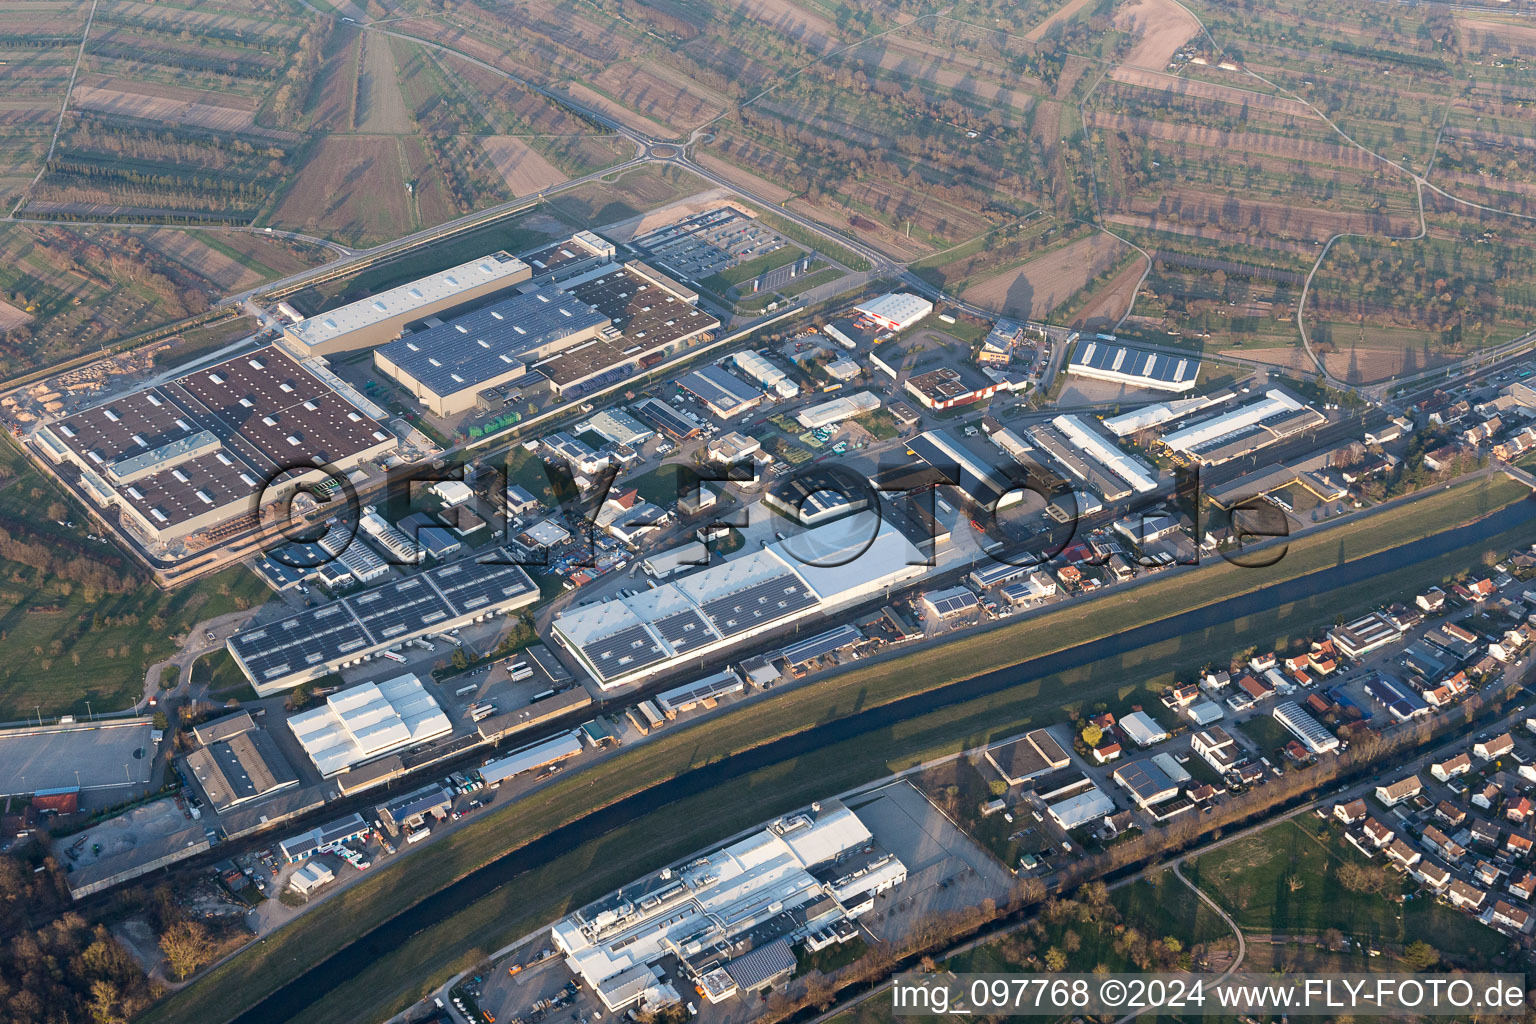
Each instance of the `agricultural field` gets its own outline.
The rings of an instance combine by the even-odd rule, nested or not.
[[[0,38],[0,198],[24,216],[56,220],[269,226],[307,232],[353,245],[374,244],[611,164],[631,152],[598,127],[501,72],[417,43],[404,32],[367,30],[364,11],[318,17],[300,0],[265,0],[237,5],[218,0],[175,6],[128,0],[103,0],[81,42],[91,5],[75,0],[4,4],[6,27]]]

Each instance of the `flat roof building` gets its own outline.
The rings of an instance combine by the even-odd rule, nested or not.
[[[849,420],[875,411],[880,408],[880,399],[870,391],[861,391],[842,396],[799,410],[796,414],[796,420],[803,427],[814,429]]]
[[[442,416],[456,415],[475,408],[479,393],[527,375],[542,359],[602,336],[611,326],[611,320],[589,305],[557,289],[548,287],[510,296],[444,322],[404,336],[373,351],[375,365],[407,389],[433,413]]]
[[[1147,810],[1178,795],[1178,784],[1152,758],[1122,764],[1113,771],[1114,780],[1128,792],[1140,807]]]
[[[258,728],[249,713],[241,712],[198,728],[195,732],[202,744],[187,755],[187,763],[213,806],[219,812],[298,785],[298,778],[270,735]]]
[[[501,250],[314,316],[289,326],[285,332],[285,343],[302,356],[325,355],[380,345],[396,337],[407,323],[425,318],[530,279],[532,272],[526,263]]]
[[[1090,338],[1079,344],[1067,366],[1068,374],[1134,387],[1176,392],[1188,391],[1195,387],[1200,366],[1199,360],[1140,349],[1101,338]]]
[[[555,945],[565,956],[567,965],[612,1012],[622,1011],[657,982],[652,972],[663,959],[671,963],[712,1002],[721,1002],[743,991],[750,992],[793,969],[788,948],[805,941],[808,949],[820,949],[858,935],[853,920],[873,907],[875,896],[904,882],[907,872],[900,860],[877,846],[868,828],[839,800],[826,800],[807,811],[776,820],[762,830],[675,868],[667,868],[626,886],[558,921],[550,931]]]
[[[915,324],[933,312],[934,306],[931,301],[911,293],[885,293],[856,306],[855,311],[875,322],[881,330],[893,332],[903,330]]]
[[[1163,435],[1162,443],[1172,450],[1183,453],[1207,465],[1217,465],[1241,457],[1284,438],[1327,421],[1323,415],[1293,396],[1280,389],[1270,389],[1262,396],[1232,409]]]
[[[463,560],[448,563],[269,623],[242,629],[228,639],[226,647],[261,696],[269,696],[423,635],[464,625],[479,617],[511,611],[538,601],[538,589],[521,566]]]
[[[955,473],[954,485],[968,501],[979,507],[997,511],[1022,501],[1023,493],[1004,473],[990,465],[943,430],[931,430],[912,438],[908,443],[908,450],[941,474]]]
[[[289,721],[289,727],[322,776],[329,777],[361,765],[376,758],[412,747],[451,733],[451,722],[417,677],[407,673],[379,683],[368,682],[330,695],[323,706],[295,715]]]
[[[716,364],[709,364],[690,372],[679,379],[677,385],[699,399],[713,415],[723,420],[734,418],[756,407],[763,400],[764,394]]]
[[[398,439],[381,423],[276,346],[267,347],[118,397],[45,425],[36,432],[35,442],[53,464],[69,463],[78,471],[80,487],[102,509],[117,508],[124,523],[148,543],[171,542],[245,516],[254,527],[260,500],[274,502],[303,483],[317,484],[327,479],[318,467],[330,466],[343,474],[398,447]],[[267,491],[268,484],[281,479],[284,486]]]
[[[882,521],[872,527],[866,510],[734,557],[718,565],[695,569],[655,588],[562,612],[552,622],[553,635],[605,690],[655,676],[771,630],[857,602],[927,571],[923,558],[911,541],[895,526]],[[654,557],[646,563],[653,570],[678,571],[682,566],[661,566]]]
[[[1150,492],[1157,488],[1156,472],[1143,461],[1124,452],[1101,436],[1078,417],[1073,415],[1059,415],[1052,420],[1053,425],[1084,453],[1098,461],[1138,493]]]
[[[1070,762],[1069,755],[1045,729],[1037,729],[1019,738],[998,743],[986,748],[985,758],[1010,786],[1021,784],[1051,771],[1067,767]]]

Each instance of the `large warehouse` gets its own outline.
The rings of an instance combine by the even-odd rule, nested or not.
[[[516,294],[440,324],[402,337],[374,351],[375,366],[399,382],[435,414],[450,417],[474,408],[479,393],[526,375],[538,361],[561,351],[604,336],[612,321],[590,306],[555,288],[541,288],[528,293]]]
[[[520,565],[481,563],[468,559],[439,566],[318,607],[307,609],[277,621],[241,630],[226,641],[228,650],[261,696],[270,696],[420,636],[461,626],[487,614],[505,613],[537,602],[539,590]]]
[[[813,615],[825,614],[922,575],[927,570],[922,554],[900,530],[869,513],[859,513],[682,576],[653,589],[562,612],[552,622],[554,637],[607,690],[659,675],[709,654]]]
[[[1200,364],[1197,359],[1142,350],[1100,338],[1086,339],[1078,346],[1067,367],[1068,374],[1134,387],[1176,392],[1190,391],[1196,385]]]
[[[622,264],[606,263],[560,283],[561,289],[609,319],[614,330],[596,339],[564,349],[540,361],[533,368],[549,379],[555,390],[569,399],[629,378],[637,367],[643,369],[668,361],[694,345],[709,340],[720,321],[697,307],[698,293],[638,260]]]
[[[1167,434],[1160,439],[1168,448],[1185,454],[1207,465],[1217,465],[1241,457],[1275,442],[1327,422],[1322,414],[1283,390],[1270,388],[1262,397]]]
[[[733,418],[750,410],[762,402],[764,393],[715,364],[708,364],[690,372],[678,379],[677,385],[700,400],[713,415],[723,420]]]
[[[323,778],[350,770],[372,760],[450,734],[453,725],[416,676],[406,674],[379,683],[369,682],[341,690],[328,696],[324,705],[293,716],[287,724]]]
[[[919,296],[908,293],[885,293],[855,307],[855,312],[868,318],[884,331],[897,332],[913,325],[932,313],[934,306],[932,302]]]
[[[939,472],[954,478],[956,487],[970,504],[997,512],[1022,501],[1023,493],[1001,472],[943,430],[933,430],[922,433],[908,442],[908,451]]]
[[[325,355],[381,345],[397,337],[408,323],[423,319],[528,280],[533,275],[530,266],[503,250],[308,318],[288,327],[283,340],[302,356]]]
[[[1143,461],[1128,454],[1099,434],[1082,419],[1074,415],[1059,415],[1052,420],[1052,425],[1083,453],[1093,458],[1139,493],[1146,493],[1157,489],[1156,472]]]
[[[906,880],[907,869],[897,856],[880,848],[860,818],[839,800],[827,800],[676,868],[663,869],[576,911],[553,925],[550,935],[571,969],[598,996],[610,1012],[619,1012],[656,990],[676,999],[676,987],[664,980],[660,964],[671,964],[713,1004],[787,978],[795,969],[794,945],[804,942],[812,952],[859,936],[854,920],[874,906],[875,897]]]
[[[343,473],[396,449],[399,440],[382,425],[276,347],[270,346],[114,399],[50,423],[36,431],[35,443],[54,464],[70,463],[79,470],[81,487],[102,509],[117,507],[123,520],[148,543],[172,542],[240,516],[254,516],[268,482],[280,476],[288,488],[325,479],[315,467],[328,464]]]

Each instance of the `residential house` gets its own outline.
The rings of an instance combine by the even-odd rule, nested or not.
[[[1515,906],[1503,900],[1496,900],[1489,916],[1490,923],[1495,927],[1506,928],[1513,932],[1524,933],[1530,931],[1532,922],[1531,914],[1526,910]]]
[[[1414,868],[1422,859],[1422,853],[1412,848],[1399,837],[1394,839],[1386,848],[1386,857],[1406,870]]]
[[[1406,777],[1388,785],[1378,786],[1375,791],[1376,799],[1387,807],[1392,807],[1405,800],[1410,799],[1420,794],[1422,790],[1422,782],[1416,774]]]
[[[1536,807],[1528,796],[1522,794],[1515,799],[1510,801],[1504,809],[1504,814],[1507,819],[1518,825],[1525,824],[1531,820]]]
[[[1505,838],[1505,849],[1511,856],[1524,859],[1530,856],[1536,843],[1531,836],[1521,833],[1511,831]]]
[[[1476,911],[1480,909],[1486,899],[1486,892],[1460,879],[1453,879],[1450,884],[1445,894],[1449,902],[1458,908]]]
[[[1374,817],[1368,817],[1362,825],[1361,832],[1366,839],[1374,848],[1379,849],[1389,844],[1395,837],[1395,832]]]
[[[1432,764],[1430,770],[1431,775],[1438,781],[1443,783],[1454,777],[1468,773],[1472,767],[1472,762],[1468,753],[1462,752],[1449,759]]]
[[[1437,805],[1434,812],[1434,817],[1450,828],[1456,828],[1462,825],[1467,817],[1467,812],[1462,808],[1443,799]]]
[[[1501,834],[1498,826],[1490,821],[1479,819],[1471,824],[1469,831],[1471,841],[1475,844],[1490,849],[1497,848]]]
[[[1509,883],[1508,889],[1511,894],[1522,900],[1529,901],[1536,896],[1536,872],[1527,871],[1520,878]]]
[[[1352,825],[1365,820],[1368,816],[1368,808],[1363,798],[1358,798],[1347,803],[1335,804],[1333,810],[1334,816],[1340,821],[1347,825]]]
[[[1441,611],[1444,607],[1446,596],[1445,592],[1438,587],[1432,587],[1426,592],[1417,596],[1414,603],[1424,612],[1433,614]]]
[[[1510,733],[1506,732],[1487,740],[1475,743],[1472,749],[1474,755],[1486,761],[1506,756],[1514,750],[1514,740]]]
[[[1473,794],[1471,800],[1474,805],[1485,810],[1492,810],[1499,798],[1501,791],[1497,783],[1489,782]]]
[[[1119,758],[1123,752],[1120,744],[1116,742],[1110,742],[1093,749],[1091,753],[1096,763],[1101,765],[1109,763]]]

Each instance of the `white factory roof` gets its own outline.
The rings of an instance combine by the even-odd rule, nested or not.
[[[1075,415],[1058,415],[1051,423],[1082,451],[1104,465],[1138,492],[1143,493],[1157,489],[1156,477],[1143,463],[1122,451],[1102,437]]]
[[[802,410],[797,415],[797,419],[801,426],[812,428],[820,427],[868,413],[880,408],[880,399],[870,391],[859,391],[850,395],[842,396]]]
[[[902,329],[919,321],[933,311],[933,302],[911,293],[885,293],[855,307],[856,311],[877,319],[896,325],[896,329]]]
[[[1271,389],[1261,398],[1244,404],[1234,409],[1183,428],[1163,437],[1163,443],[1174,450],[1187,451],[1204,443],[1253,425],[1266,418],[1280,413],[1296,411],[1305,408],[1304,404],[1279,389]]]
[[[1049,805],[1048,811],[1063,830],[1069,830],[1101,819],[1115,812],[1116,806],[1111,798],[1094,785],[1083,792]]]
[[[552,928],[552,938],[567,955],[567,964],[594,986],[676,950],[684,956],[744,933],[778,915],[817,900],[826,891],[809,870],[871,841],[871,834],[861,821],[838,801],[827,801],[814,820],[808,815],[794,815],[680,867],[641,880],[560,920]]]
[[[1139,746],[1147,747],[1168,738],[1168,733],[1153,718],[1137,710],[1118,719],[1118,724],[1128,737]]]
[[[1207,395],[1185,399],[1177,399],[1131,410],[1103,420],[1104,426],[1118,437],[1125,437],[1140,431],[1197,412],[1213,403]]]
[[[901,530],[871,510],[863,510],[807,531],[791,533],[784,539],[766,547],[789,565],[820,597],[824,608],[846,604],[886,588],[926,574],[928,559]]]
[[[927,572],[926,558],[899,529],[867,510],[789,537],[754,551],[743,551],[720,564],[694,570],[652,589],[562,612],[552,621],[556,633],[605,686],[617,686],[639,673],[658,673],[764,630],[833,609]]]
[[[289,333],[307,346],[320,345],[351,332],[396,317],[409,317],[413,311],[486,284],[527,272],[529,268],[520,260],[503,253],[493,253],[480,258],[311,317],[288,328]]]
[[[288,720],[290,729],[323,776],[333,775],[376,757],[448,734],[453,729],[449,720],[416,676],[407,674],[378,683],[369,682],[330,694],[324,706],[299,714]]]

